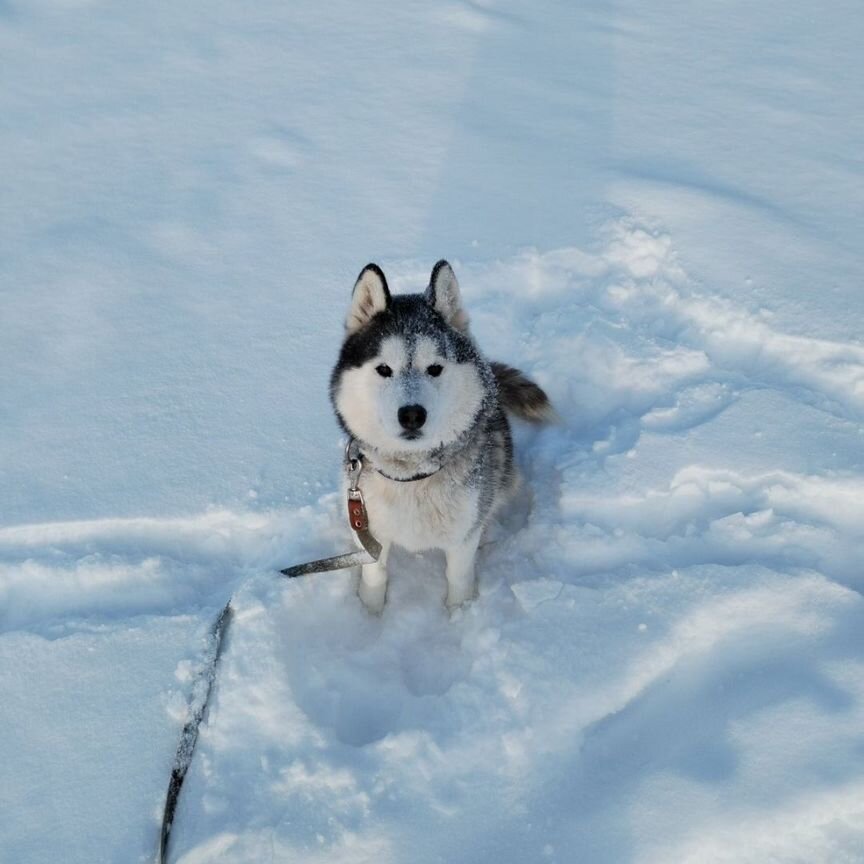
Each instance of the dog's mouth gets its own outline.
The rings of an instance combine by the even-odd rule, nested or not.
[[[413,441],[422,438],[422,432],[418,430],[407,430],[400,433],[400,437],[404,440]]]

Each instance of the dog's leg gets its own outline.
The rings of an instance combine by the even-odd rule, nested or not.
[[[358,594],[361,600],[368,610],[374,614],[380,614],[383,610],[385,604],[388,578],[386,566],[390,549],[389,545],[383,545],[378,561],[362,566]]]
[[[480,539],[480,531],[476,531],[464,543],[457,546],[450,547],[445,550],[446,560],[446,575],[448,587],[446,602],[447,608],[452,609],[474,598],[476,593],[475,559]]]

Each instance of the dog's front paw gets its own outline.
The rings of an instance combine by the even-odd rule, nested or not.
[[[468,605],[476,598],[476,585],[473,581],[468,584],[456,586],[449,585],[445,603],[448,611],[452,613],[455,610]]]
[[[382,614],[386,602],[387,582],[383,582],[371,585],[361,579],[358,588],[358,596],[366,608],[371,614],[378,615]]]

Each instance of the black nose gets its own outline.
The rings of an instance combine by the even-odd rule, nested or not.
[[[420,405],[407,405],[399,408],[398,413],[398,420],[400,424],[405,430],[412,431],[419,430],[425,422],[427,414],[425,409]]]

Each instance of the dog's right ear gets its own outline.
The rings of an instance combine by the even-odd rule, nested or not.
[[[384,273],[376,264],[370,263],[360,273],[353,289],[351,306],[346,321],[346,329],[349,334],[356,332],[366,325],[375,315],[387,309],[390,304],[391,297]]]

